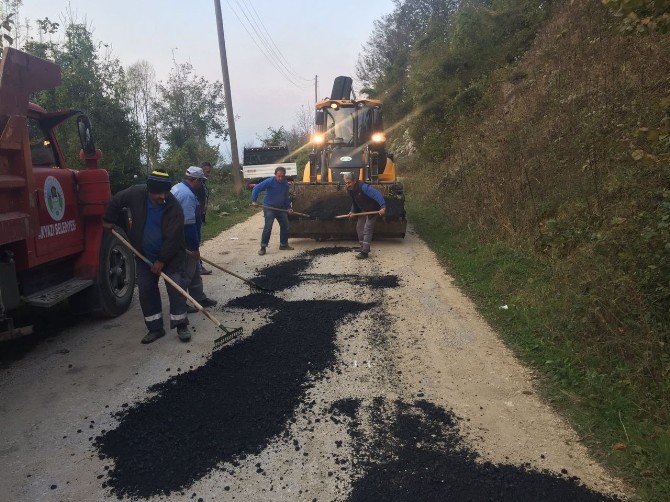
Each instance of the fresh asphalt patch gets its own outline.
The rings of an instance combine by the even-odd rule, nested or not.
[[[117,497],[143,498],[182,492],[217,468],[226,470],[232,476],[248,456],[261,453],[277,437],[288,444],[290,426],[305,409],[346,428],[342,438],[334,438],[332,454],[340,471],[326,473],[344,480],[346,488],[337,497],[352,500],[585,500],[617,500],[590,490],[569,474],[533,470],[530,465],[499,465],[484,460],[461,436],[455,414],[423,399],[411,403],[379,397],[365,400],[355,396],[318,407],[305,396],[328,369],[338,371],[337,327],[367,311],[374,319],[378,330],[388,330],[391,323],[379,302],[364,303],[344,299],[288,301],[268,294],[255,293],[229,301],[225,307],[266,312],[268,323],[234,344],[215,352],[203,366],[174,376],[150,388],[151,398],[116,412],[117,427],[96,437],[93,442],[100,456],[108,462],[102,484]],[[305,281],[343,282],[376,289],[400,286],[397,276],[366,276],[305,273],[317,257],[352,251],[348,248],[332,247],[305,252],[259,271],[256,281],[277,291],[291,288]],[[388,340],[380,333],[359,334],[367,337],[379,351],[389,351]],[[341,448],[344,441],[352,447]]]
[[[190,486],[222,462],[240,462],[247,455],[259,453],[287,427],[305,392],[324,370],[332,367],[336,361],[336,327],[347,318],[371,308],[374,304],[349,301],[308,301],[278,302],[283,307],[270,315],[268,324],[254,331],[252,335],[231,346],[215,352],[206,364],[196,369],[175,376],[149,389],[156,394],[147,400],[118,413],[118,427],[94,439],[100,454],[114,462],[108,473],[106,484],[116,496],[145,497],[179,491]]]
[[[418,400],[410,404],[398,400],[390,402],[383,398],[375,398],[365,405],[359,400],[348,399],[334,403],[331,409],[334,417],[345,422],[353,447],[353,456],[336,460],[339,465],[350,465],[350,475],[353,480],[352,489],[347,498],[351,501],[385,500],[404,501],[428,500],[469,501],[490,500],[503,501],[536,500],[562,502],[567,501],[613,501],[619,499],[587,489],[576,477],[570,477],[566,471],[559,473],[533,470],[528,463],[522,466],[497,464],[482,460],[477,452],[464,442],[459,432],[458,419],[453,413],[425,400]],[[369,430],[362,427],[362,422],[370,424]]]

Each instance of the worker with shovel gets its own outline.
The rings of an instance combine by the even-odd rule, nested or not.
[[[368,184],[354,179],[353,173],[347,172],[342,175],[349,194],[352,200],[352,206],[348,216],[352,217],[357,213],[375,213],[359,217],[356,226],[357,233],[360,244],[356,258],[361,259],[367,259],[369,253],[374,231],[374,227],[378,216],[384,216],[386,209],[386,203],[382,193]]]
[[[186,171],[183,181],[173,186],[171,192],[181,206],[184,217],[184,230],[187,252],[185,271],[187,287],[190,295],[206,309],[216,305],[218,301],[208,298],[204,293],[200,267],[200,257],[199,250],[201,239],[202,214],[197,196],[197,192],[206,179],[203,169],[192,165]],[[191,306],[187,307],[188,313],[195,313],[199,310]]]
[[[280,250],[294,250],[288,243],[289,224],[288,215],[293,212],[290,206],[289,191],[290,187],[288,182],[285,178],[286,174],[286,169],[279,165],[274,172],[274,176],[266,179],[254,187],[251,195],[252,205],[255,207],[259,206],[256,201],[261,191],[265,191],[262,205],[265,219],[264,226],[261,238],[261,245],[258,254],[264,255],[270,239],[273,224],[275,219],[279,222],[280,232]]]
[[[186,257],[184,243],[184,217],[179,203],[170,192],[172,183],[168,173],[157,169],[148,176],[146,184],[132,186],[116,194],[107,207],[103,220],[103,227],[109,231],[114,228],[114,224],[120,220],[123,208],[129,208],[132,222],[128,231],[129,239],[135,249],[141,250],[152,266],[137,258],[137,282],[141,307],[148,332],[140,342],[146,344],[150,343],[165,335],[163,325],[162,306],[158,283],[161,272],[180,285],[185,284],[184,268]],[[186,309],[186,300],[174,287],[166,283],[170,306],[170,328],[176,328],[179,339],[185,343],[191,339]]]

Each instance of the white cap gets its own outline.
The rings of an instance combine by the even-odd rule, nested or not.
[[[186,171],[186,176],[189,177],[197,179],[201,179],[205,180],[207,179],[202,168],[195,166],[190,166]]]

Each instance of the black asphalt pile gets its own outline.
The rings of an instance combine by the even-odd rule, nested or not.
[[[399,286],[400,282],[397,275],[384,275],[380,276],[345,274],[302,274],[303,282],[313,281],[311,282],[338,283],[348,283],[353,285],[365,287],[371,289],[382,289],[395,288]]]
[[[270,314],[270,323],[254,331],[251,336],[214,353],[204,366],[172,377],[166,381],[149,389],[156,394],[145,401],[116,413],[119,423],[116,428],[95,438],[94,443],[102,457],[113,460],[105,484],[116,496],[141,497],[165,495],[188,488],[222,462],[230,462],[233,466],[247,455],[259,453],[278,435],[286,432],[288,424],[314,379],[336,362],[335,328],[349,317],[370,309],[375,305],[349,301],[306,301],[282,302],[267,295],[251,295],[249,302],[275,308],[281,304],[283,308]]]
[[[576,477],[534,470],[529,466],[501,465],[478,461],[479,454],[464,443],[459,433],[458,421],[453,413],[424,400],[409,404],[398,401],[391,403],[382,398],[377,398],[368,406],[336,405],[332,410],[336,414],[349,416],[349,427],[354,449],[354,480],[349,500],[354,501],[384,500],[405,501],[427,500],[474,501],[485,500],[508,501],[531,500],[554,501],[601,501],[618,499],[587,489]],[[368,412],[372,430],[362,433],[358,424],[362,418],[358,414]]]
[[[338,246],[325,247],[303,252],[292,258],[266,267],[259,271],[257,276],[252,281],[263,287],[276,291],[280,291],[293,288],[305,280],[299,275],[309,268],[315,258],[326,256],[330,256],[342,253],[351,252],[351,248]]]
[[[303,274],[316,258],[352,252],[352,247],[332,246],[330,247],[323,247],[303,252],[292,258],[266,267],[259,271],[252,281],[263,287],[276,291],[289,289],[307,281],[313,281],[335,283],[347,282],[351,284],[375,289],[388,288],[394,288],[399,286],[399,280],[396,275],[376,276],[345,274]]]
[[[315,202],[303,211],[304,212],[314,218],[321,220],[331,220],[335,218],[335,216],[346,214],[351,210],[351,197],[345,197],[326,198]]]
[[[228,307],[238,308],[250,310],[270,309],[275,310],[281,307],[284,302],[284,300],[274,296],[263,293],[255,293],[244,296],[235,298],[227,302],[223,308]]]

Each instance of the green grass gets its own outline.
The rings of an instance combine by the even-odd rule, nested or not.
[[[210,195],[208,210],[205,223],[202,228],[202,238],[204,242],[216,236],[225,230],[245,220],[257,211],[249,207],[250,201],[250,193],[247,189],[239,196],[235,196],[232,186],[232,182],[229,175],[225,174],[216,169],[208,181],[208,186]]]
[[[583,303],[578,290],[566,287],[565,281],[559,280],[549,265],[522,251],[500,241],[488,242],[469,230],[450,228],[437,205],[410,199],[407,204],[410,221],[455,278],[458,285],[469,294],[481,312],[524,363],[536,369],[541,378],[540,387],[545,398],[558,410],[567,417],[595,456],[635,487],[639,499],[653,501],[670,500],[670,428],[667,420],[650,419],[650,410],[660,408],[661,416],[667,417],[668,396],[663,397],[663,388],[650,389],[646,394],[633,384],[632,370],[621,357],[606,351],[582,351],[580,341]],[[611,447],[617,443],[626,444],[625,450],[615,450]]]

